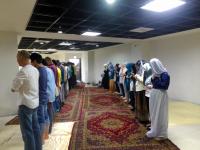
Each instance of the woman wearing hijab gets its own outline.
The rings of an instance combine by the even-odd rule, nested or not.
[[[116,64],[115,67],[115,82],[116,90],[118,94],[120,93],[119,82],[119,73],[120,69],[119,64]]]
[[[149,119],[148,115],[147,111],[148,112],[146,99],[145,96],[145,90],[144,86],[143,81],[144,72],[143,65],[145,62],[141,60],[138,60],[136,64],[136,68],[137,72],[135,76],[136,82],[135,87],[136,85],[136,96],[135,94],[136,100],[136,116],[139,121],[144,123],[148,122]]]
[[[126,99],[125,96],[125,92],[124,88],[125,84],[124,86],[125,78],[125,77],[127,69],[125,66],[125,64],[122,64],[120,70],[119,75],[120,79],[119,77],[120,89],[121,93],[120,93],[122,98],[125,99]]]
[[[114,67],[112,63],[110,61],[108,65],[109,79],[109,90],[112,94],[113,93],[115,89],[114,78]]]
[[[106,64],[104,64],[104,72],[102,76],[103,76],[102,81],[102,87],[105,89],[109,89],[109,78],[108,65]]]
[[[132,70],[130,78],[130,92],[129,90],[130,102],[129,103],[132,107],[132,109],[130,110],[135,111],[135,91],[136,87],[135,89],[135,83],[136,81],[134,77],[136,73],[136,69],[135,64],[132,64]]]
[[[133,63],[129,63],[127,64],[126,65],[127,71],[126,72],[125,81],[124,85],[125,83],[125,89],[124,87],[125,91],[125,94],[126,100],[124,101],[130,103],[130,97],[129,93],[130,89],[130,81],[132,70]]]
[[[147,87],[151,87],[152,83],[151,82],[152,73],[152,69],[149,63],[145,63],[143,66],[144,71],[143,82],[143,83],[145,87],[145,94],[146,102],[147,106],[146,104],[147,111],[146,113],[148,114],[148,118],[150,119],[149,116],[149,100],[151,89]],[[149,127],[149,124],[148,125]]]
[[[166,69],[160,61],[159,59],[154,58],[150,60],[150,64],[152,68],[153,73],[151,81],[152,81],[152,90],[150,96],[150,112],[151,126],[151,130],[146,133],[147,137],[151,138],[155,138],[159,140],[166,139],[168,136],[167,130],[168,128],[168,96],[167,92],[169,85],[170,81],[170,77]]]

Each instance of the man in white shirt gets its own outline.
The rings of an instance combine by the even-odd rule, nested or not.
[[[19,107],[18,113],[20,124],[21,131],[24,143],[24,150],[42,150],[42,145],[40,131],[37,114],[37,109],[39,105],[39,84],[38,86],[39,80],[39,73],[37,69],[30,64],[30,57],[28,52],[23,50],[19,51],[17,55],[17,59],[19,66],[22,66],[22,68],[17,74],[14,80],[13,79],[13,83],[11,91],[14,92],[19,92],[21,100],[21,103]]]

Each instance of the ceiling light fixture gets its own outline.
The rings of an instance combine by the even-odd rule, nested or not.
[[[59,33],[63,33],[60,29],[58,32]]]
[[[132,30],[130,30],[130,32],[134,32],[141,33],[148,32],[154,30],[153,28],[141,27],[137,28],[136,28]]]
[[[74,50],[79,50],[81,48],[72,47],[69,49]]]
[[[56,51],[56,49],[49,48],[49,49],[46,50],[48,51]]]
[[[35,43],[46,44],[50,42],[51,41],[38,39],[34,41]]]
[[[85,32],[82,34],[80,35],[87,36],[98,36],[102,34],[98,32]]]
[[[62,32],[61,26],[59,26],[58,33],[63,33],[63,30]]]
[[[77,56],[74,56],[74,59],[77,59]]]
[[[107,0],[105,1],[109,4],[112,4],[116,1],[114,0]]]
[[[57,45],[64,46],[71,46],[72,44],[73,43],[66,42],[62,42]]]
[[[185,4],[187,2],[185,2],[181,0],[154,0],[141,7],[141,9],[150,10],[150,11],[159,12],[163,12],[177,7]]]

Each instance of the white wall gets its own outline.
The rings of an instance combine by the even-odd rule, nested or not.
[[[166,67],[168,70],[171,76],[171,82],[169,90],[169,94],[170,98],[178,100],[182,100],[191,101],[191,102],[200,104],[200,49],[200,32],[196,32],[198,33],[191,33],[166,37],[159,39],[152,40],[148,41],[150,46],[149,45],[149,49],[148,58],[156,57],[160,59]]]
[[[18,94],[16,94],[12,93],[10,89],[11,89],[12,82],[18,70],[17,59],[16,61],[17,47],[17,35],[16,33],[8,32],[0,32],[0,51],[1,55],[0,64],[1,71],[0,86],[0,116],[11,114],[15,114],[16,113],[18,108],[17,105],[19,103],[18,98]]]

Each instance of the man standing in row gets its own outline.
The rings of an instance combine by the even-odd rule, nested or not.
[[[12,88],[12,92],[19,92],[21,100],[21,103],[18,110],[18,113],[20,125],[22,136],[24,143],[24,149],[27,150],[42,150],[42,145],[40,131],[39,123],[38,122],[37,109],[39,105],[39,87],[38,83],[39,79],[39,73],[37,69],[30,64],[30,57],[28,52],[23,50],[17,53],[17,61],[19,65],[23,67],[17,74],[13,82]]]

